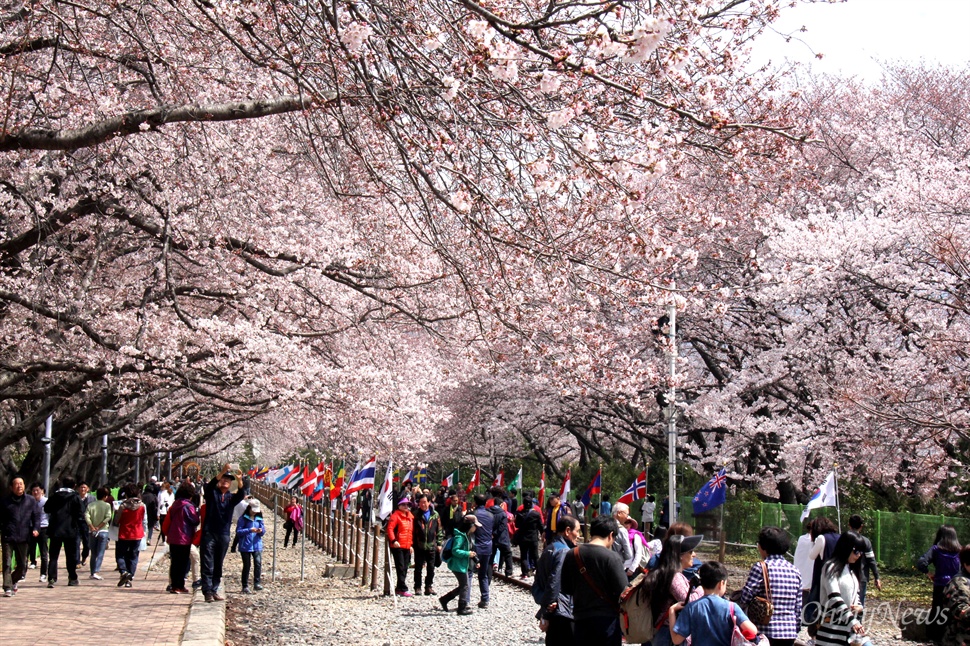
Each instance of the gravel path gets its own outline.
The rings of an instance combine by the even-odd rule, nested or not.
[[[493,582],[489,609],[483,611],[474,606],[480,601],[476,580],[471,595],[473,615],[462,617],[441,610],[436,597],[386,598],[359,585],[360,581],[321,577],[326,565],[333,560],[307,542],[305,582],[300,582],[300,550],[291,548],[277,551],[277,582],[272,581],[272,547],[264,552],[263,591],[249,595],[240,594],[241,558],[236,554],[227,554],[223,589],[227,594],[227,645],[256,645],[333,644],[371,646],[401,646],[455,643],[477,643],[517,645],[543,644],[543,636],[534,617],[536,606],[526,591],[500,582]],[[436,571],[434,587],[440,595],[456,586],[454,576],[443,566]]]
[[[477,581],[473,581],[471,601],[475,614],[465,617],[441,611],[436,597],[386,598],[359,585],[359,580],[323,578],[324,568],[334,560],[307,542],[305,582],[300,582],[300,548],[277,549],[277,581],[272,580],[272,524],[268,517],[270,529],[264,554],[263,591],[248,596],[240,593],[241,558],[236,554],[227,555],[223,590],[227,597],[227,646],[318,644],[326,645],[399,646],[457,643],[482,643],[513,646],[544,643],[534,616],[536,607],[530,595],[522,589],[499,582],[493,583],[489,610],[474,608],[479,599]],[[867,627],[874,644],[918,644],[901,639],[899,628],[885,614]],[[443,565],[436,572],[435,587],[440,595],[455,586],[454,578]],[[741,586],[746,573],[731,567],[730,587]],[[799,636],[802,641],[808,638],[804,629]],[[914,604],[904,604],[900,608],[917,608]]]

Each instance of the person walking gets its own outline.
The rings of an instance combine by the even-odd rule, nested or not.
[[[32,483],[30,492],[41,511],[41,525],[37,535],[31,535],[28,544],[28,556],[30,560],[29,569],[37,569],[37,554],[39,550],[41,560],[39,581],[46,584],[49,561],[48,538],[49,515],[44,509],[47,499],[45,488],[39,483]]]
[[[231,521],[233,508],[247,496],[247,487],[240,474],[230,474],[230,466],[227,462],[222,468],[220,473],[204,485],[204,492],[206,512],[203,523],[200,549],[201,557],[201,575],[203,595],[206,602],[222,601],[225,599],[218,592],[221,582],[224,560],[231,542]],[[234,479],[239,487],[235,493],[230,492]]]
[[[943,614],[945,603],[944,592],[951,579],[961,571],[959,556],[962,547],[954,527],[950,525],[943,525],[938,528],[932,547],[917,560],[916,568],[927,576],[933,583],[932,608],[927,620],[927,637],[938,644],[942,638],[945,625],[945,618]],[[934,570],[932,574],[928,570],[932,566]]]
[[[302,531],[304,525],[303,516],[303,509],[298,500],[294,495],[284,509],[284,515],[286,519],[283,526],[286,530],[283,547],[286,548],[292,532],[292,546],[295,547],[298,541],[300,532]]]
[[[77,559],[79,566],[84,567],[90,554],[90,536],[85,526],[78,536],[79,553]],[[86,482],[78,481],[75,488],[81,502],[82,519],[89,505],[96,499],[89,494],[90,488]]]
[[[703,563],[699,570],[700,585],[704,595],[699,599],[688,604],[680,601],[669,607],[667,617],[667,624],[671,626],[671,640],[674,645],[678,645],[691,638],[693,644],[708,646],[731,646],[735,624],[739,629],[746,640],[754,640],[758,633],[756,626],[737,605],[725,599],[728,574],[725,566],[715,561]]]
[[[199,513],[192,501],[195,494],[195,488],[191,483],[183,482],[174,494],[174,502],[170,507],[161,528],[169,547],[170,563],[170,592],[174,594],[189,594],[184,581],[189,567],[193,539],[200,521]]]
[[[657,568],[650,571],[644,583],[645,589],[650,591],[653,616],[658,619],[657,633],[652,641],[652,646],[666,646],[672,643],[672,624],[668,622],[669,617],[668,613],[669,607],[677,603],[686,603],[700,598],[704,594],[701,588],[695,588],[692,593],[689,579],[683,574],[684,570],[693,564],[694,551],[701,541],[701,536],[670,535],[663,543]]]
[[[647,495],[641,506],[641,516],[640,531],[646,536],[652,536],[652,532],[655,512],[656,508],[655,497],[652,495]]]
[[[544,516],[544,536],[545,542],[550,542],[557,531],[557,525],[564,518],[572,515],[571,507],[562,500],[558,494],[551,494]]]
[[[25,578],[28,563],[27,554],[31,536],[35,538],[40,534],[41,510],[33,496],[27,494],[23,477],[16,475],[10,479],[9,493],[0,500],[0,555],[2,555],[2,583],[4,597],[12,597],[17,593],[19,581]],[[16,559],[16,569],[12,569],[12,559]]]
[[[813,539],[811,535],[811,526],[813,521],[810,520],[805,522],[804,529],[804,533],[798,538],[794,554],[793,563],[794,567],[798,570],[801,578],[801,608],[805,608],[809,602],[810,594],[813,581],[813,561],[809,556],[813,547]]]
[[[395,567],[397,577],[395,591],[398,596],[407,597],[414,596],[408,591],[407,582],[407,571],[410,565],[414,518],[410,510],[410,500],[406,495],[398,501],[396,510],[391,514],[386,530],[386,534]]]
[[[481,610],[489,607],[492,572],[491,561],[488,560],[493,551],[493,536],[496,516],[486,507],[487,499],[484,494],[475,494],[473,498],[474,508],[473,513],[478,521],[478,525],[475,531],[475,551],[479,555],[476,559],[480,594],[480,601],[478,606]]]
[[[444,539],[444,532],[441,526],[440,516],[431,506],[429,497],[423,493],[418,495],[417,500],[418,508],[413,521],[413,535],[412,540],[414,551],[414,594],[421,594],[422,588],[422,579],[426,569],[426,575],[424,579],[424,595],[435,595],[433,586],[435,571]]]
[[[477,556],[472,539],[480,524],[475,515],[467,514],[458,520],[453,530],[451,550],[447,563],[449,570],[455,575],[457,582],[457,587],[439,598],[439,602],[444,611],[448,611],[448,605],[453,599],[458,598],[458,605],[457,614],[463,616],[470,615],[474,612],[468,607],[470,602],[469,570],[473,559]]]
[[[96,492],[97,500],[89,505],[85,513],[85,520],[88,529],[91,548],[90,561],[90,579],[97,580],[104,580],[100,572],[109,540],[110,526],[113,514],[111,491],[107,486],[102,486]]]
[[[538,556],[538,549],[543,523],[542,517],[539,512],[534,506],[531,494],[524,494],[522,508],[515,514],[516,537],[520,550],[520,562],[522,573],[521,579],[524,579],[534,574]]]
[[[585,539],[587,532],[586,530],[588,522],[587,521],[586,506],[582,501],[582,494],[577,492],[575,499],[571,504],[573,515],[580,523],[580,533]]]
[[[562,592],[561,585],[562,565],[566,557],[579,541],[581,526],[575,517],[564,518],[557,528],[557,533],[546,546],[537,563],[536,572],[532,587],[532,595],[539,607],[536,617],[540,622],[540,628],[545,634],[545,645],[550,646],[571,646],[576,643],[573,613],[573,600],[571,596]]]
[[[618,531],[612,547],[613,551],[620,555],[626,568],[632,565],[633,551],[626,526],[626,521],[629,517],[629,505],[618,501],[612,508],[612,515],[617,520],[618,526]]]
[[[758,617],[753,617],[754,624],[768,639],[771,646],[793,646],[800,627],[802,581],[800,572],[784,558],[791,544],[788,532],[777,527],[769,526],[759,532],[757,547],[761,559],[751,567],[740,598],[741,605],[747,608],[753,599],[759,597],[772,602],[773,611],[768,621],[764,623],[757,621]]]
[[[157,511],[159,524],[163,523],[168,512],[175,499],[171,483],[164,481],[156,495],[157,503]],[[164,531],[161,541],[165,541]]]
[[[117,564],[120,575],[117,587],[131,588],[136,573],[139,557],[139,550],[142,540],[146,535],[147,516],[145,506],[140,497],[138,486],[132,483],[125,486],[123,492],[125,497],[121,502],[118,512],[118,539],[115,547]]]
[[[231,522],[231,527],[236,528],[239,520],[246,512],[253,497],[248,495],[234,507]],[[234,531],[234,536],[230,548],[230,553],[236,553],[240,538],[239,534]]]
[[[240,538],[239,551],[242,557],[243,565],[241,577],[243,594],[250,594],[249,581],[250,570],[252,567],[254,589],[258,591],[262,590],[261,579],[261,556],[263,549],[263,536],[265,532],[265,526],[261,510],[261,502],[256,499],[251,499],[245,513],[239,518],[236,529],[236,535]]]
[[[628,536],[631,553],[630,557],[624,563],[624,567],[627,573],[628,579],[631,581],[645,569],[645,565],[649,560],[647,545],[648,542],[645,536],[639,531],[637,521],[631,517],[627,517],[624,523]]]
[[[820,575],[820,597],[823,601],[822,610],[822,619],[818,626],[816,637],[816,646],[842,646],[871,643],[865,637],[865,631],[861,622],[860,614],[862,607],[859,603],[858,591],[861,572],[861,559],[864,553],[865,544],[860,535],[850,531],[842,534],[838,540],[832,555],[823,565]]]
[[[823,516],[818,516],[811,523],[811,533],[813,544],[809,557],[813,564],[813,579],[808,601],[803,612],[803,620],[808,626],[808,633],[810,638],[814,638],[818,628],[820,610],[824,607],[824,599],[821,595],[821,572],[824,562],[831,558],[840,536],[836,527],[832,520]]]
[[[601,514],[592,520],[590,527],[590,542],[573,548],[565,557],[561,569],[561,592],[572,597],[576,643],[600,646],[621,646],[622,636],[619,615],[619,597],[628,584],[621,557],[611,549],[619,529],[617,521],[611,516]]]
[[[155,491],[155,487],[150,484],[144,486],[141,494],[141,498],[146,510],[147,533],[146,540],[149,545],[152,540],[156,526],[159,522],[158,505],[158,499]]]
[[[489,510],[493,515],[492,544],[492,552],[487,561],[495,571],[504,567],[505,575],[510,578],[513,574],[513,563],[511,545],[511,534],[509,525],[514,518],[508,511],[508,506],[502,497],[503,491],[499,488],[492,488],[493,497],[491,500],[494,504],[487,506]]]
[[[952,577],[944,592],[948,614],[948,620],[942,638],[942,646],[967,646],[970,642],[970,546],[966,546],[959,552],[960,569],[959,573]]]
[[[877,590],[882,590],[882,585],[879,576],[878,565],[870,539],[861,533],[864,523],[861,516],[857,514],[853,514],[849,520],[849,525],[850,529],[861,536],[865,544],[865,550],[862,561],[862,575],[860,581],[860,589],[859,593],[860,601],[860,605],[865,606],[866,594],[868,585],[870,578],[870,573]]]
[[[58,560],[63,547],[68,575],[68,586],[79,586],[77,570],[79,553],[78,544],[78,536],[85,532],[87,527],[83,514],[81,500],[75,488],[75,483],[72,477],[63,477],[58,488],[45,503],[44,508],[49,517],[48,536],[50,541],[49,550],[49,564],[47,574],[47,587],[52,589],[57,580]]]

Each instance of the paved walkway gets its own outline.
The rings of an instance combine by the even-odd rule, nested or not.
[[[67,574],[61,557],[59,580],[55,588],[49,589],[38,581],[39,569],[28,570],[26,579],[19,584],[19,593],[13,598],[0,598],[0,643],[12,646],[44,645],[84,646],[88,645],[179,646],[193,595],[175,595],[164,592],[168,581],[168,559],[163,560],[156,571],[149,572],[146,581],[144,569],[152,553],[144,553],[131,589],[117,587],[118,578],[113,565],[113,544],[105,554],[104,581],[89,580],[90,571],[87,567],[79,569],[80,586],[67,587]]]

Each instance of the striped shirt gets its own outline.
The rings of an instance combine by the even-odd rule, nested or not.
[[[767,567],[771,592],[771,599],[774,609],[770,623],[764,626],[759,625],[758,629],[770,639],[793,639],[797,636],[800,626],[802,581],[799,571],[781,555],[769,555],[765,560]],[[741,594],[741,602],[744,606],[757,596],[765,597],[765,589],[762,568],[760,562],[753,565]]]

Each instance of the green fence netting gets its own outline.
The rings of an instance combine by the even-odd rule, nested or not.
[[[953,525],[962,542],[970,543],[970,519],[937,515],[916,514],[907,512],[860,511],[843,508],[841,512],[842,529],[848,529],[848,517],[857,512],[864,520],[863,532],[871,539],[878,563],[882,566],[901,570],[913,569],[916,561],[932,544],[938,528],[943,524]],[[760,529],[765,526],[777,526],[789,531],[794,540],[803,532],[800,518],[804,509],[803,505],[790,505],[752,501],[730,500],[721,508],[695,516],[692,512],[692,498],[679,498],[680,508],[679,520],[689,523],[711,540],[719,540],[722,526],[727,543],[755,546]],[[823,515],[835,521],[839,518],[836,508],[823,508],[812,511],[811,517]]]

